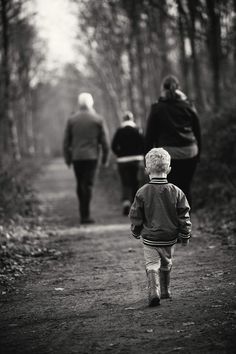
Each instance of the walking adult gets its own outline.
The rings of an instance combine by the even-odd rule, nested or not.
[[[124,116],[121,125],[117,130],[114,135],[112,141],[112,149],[113,153],[117,156],[117,162],[122,188],[122,199],[123,215],[128,215],[130,207],[132,203],[137,190],[139,187],[139,181],[138,177],[140,168],[140,164],[143,163],[144,157],[144,139],[143,135],[139,130],[134,120],[132,112],[127,111]]]
[[[164,78],[161,87],[161,94],[157,103],[152,104],[149,116],[147,122],[145,137],[145,148],[147,153],[152,147],[162,147],[167,150],[171,157],[171,171],[168,177],[168,181],[176,185],[182,189],[191,205],[191,184],[201,151],[201,134],[198,114],[194,106],[190,102],[184,93],[180,89],[179,80],[174,76],[171,75]]]
[[[102,155],[101,160],[102,164],[106,165],[108,161],[109,148],[108,133],[104,120],[93,108],[94,103],[92,95],[88,93],[81,93],[78,97],[79,110],[68,119],[64,135],[64,155],[65,161],[68,166],[73,165],[77,186],[77,195],[79,203],[80,219],[82,224],[88,224],[94,222],[90,214],[90,204],[92,196],[92,191],[98,162],[101,150]]]

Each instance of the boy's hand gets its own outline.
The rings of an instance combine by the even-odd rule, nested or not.
[[[140,239],[140,235],[136,235],[132,233],[132,236],[137,239]]]

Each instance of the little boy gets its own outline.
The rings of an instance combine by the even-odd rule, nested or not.
[[[183,246],[187,245],[189,241],[191,229],[191,225],[189,213],[190,208],[184,193],[176,186],[167,182],[167,176],[171,169],[170,164],[170,156],[168,152],[162,148],[152,148],[145,157],[146,168],[150,181],[138,190],[130,210],[129,216],[131,221],[131,227],[132,235],[136,238],[142,238],[143,243],[146,271],[148,282],[148,290],[149,306],[156,306],[160,304],[160,299],[170,298],[171,296],[169,287],[170,283],[170,273],[172,266],[172,258],[175,244],[179,238]]]

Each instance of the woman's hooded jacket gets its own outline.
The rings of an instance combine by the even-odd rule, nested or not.
[[[174,97],[169,97],[164,90],[158,101],[151,106],[151,110],[148,118],[145,139],[145,151],[147,152],[154,147],[162,147],[166,146],[171,147],[186,147],[194,144],[198,146],[198,155],[200,155],[201,145],[201,139],[199,119],[195,108],[189,101],[184,93],[176,89]]]

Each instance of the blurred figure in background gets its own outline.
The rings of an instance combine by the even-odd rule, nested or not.
[[[161,95],[158,101],[151,106],[151,110],[148,118],[145,137],[145,151],[147,152],[154,147],[162,147],[171,155],[171,171],[167,180],[182,189],[186,196],[191,206],[191,184],[199,157],[201,152],[201,136],[199,120],[196,110],[188,100],[186,96],[179,88],[179,82],[177,78],[170,75],[163,80],[161,90]]]
[[[144,141],[143,134],[139,130],[134,120],[133,114],[128,110],[123,117],[123,121],[121,125],[114,134],[111,147],[113,152],[117,157],[117,161],[118,169],[121,181],[122,189],[122,197],[123,215],[128,215],[132,203],[136,192],[139,187],[139,181],[138,176],[139,174],[140,164],[143,164],[144,156]]]
[[[102,151],[102,164],[107,166],[108,160],[109,149],[108,132],[104,120],[101,116],[97,114],[93,107],[94,103],[93,98],[90,93],[81,93],[78,97],[79,110],[69,118],[66,127],[64,137],[64,155],[65,161],[68,166],[73,165],[75,175],[77,184],[77,195],[79,203],[80,218],[81,224],[88,224],[94,222],[90,214],[90,204],[92,196],[92,190],[94,182],[95,174],[99,157],[100,147]]]

